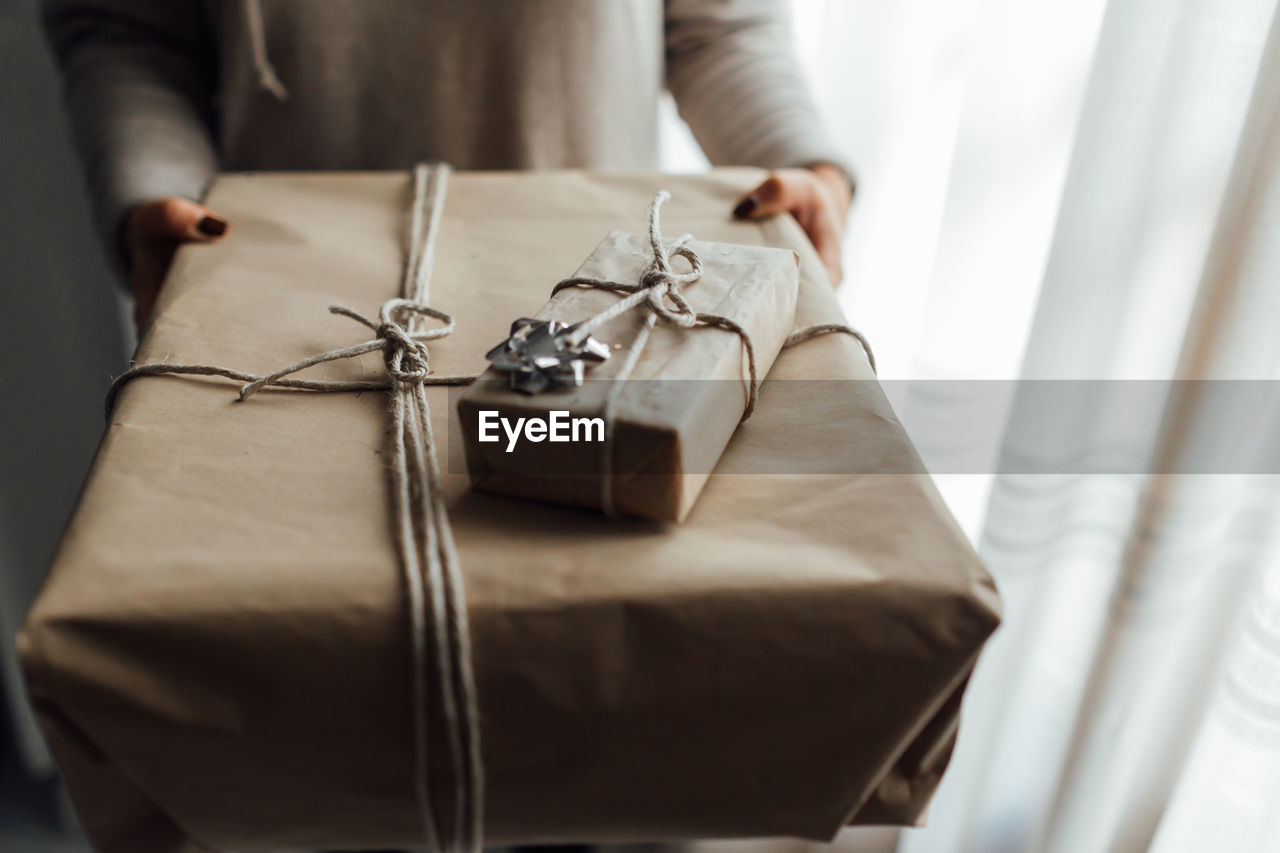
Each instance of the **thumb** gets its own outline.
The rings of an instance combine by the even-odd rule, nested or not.
[[[203,241],[217,239],[227,232],[228,222],[202,205],[184,198],[172,197],[144,203],[136,208],[129,224],[132,237],[136,240],[147,241],[160,239],[181,242],[196,240]]]
[[[785,180],[783,175],[775,174],[770,176],[752,191],[742,198],[733,212],[734,217],[740,219],[756,219],[786,212],[791,212],[803,209],[810,202],[804,195],[813,190],[807,181]]]

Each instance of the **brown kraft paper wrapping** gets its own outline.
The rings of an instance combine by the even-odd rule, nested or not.
[[[617,397],[611,420],[614,440],[605,448],[591,442],[520,442],[508,451],[509,442],[482,443],[478,439],[478,413],[488,410],[506,418],[546,418],[554,410],[594,416],[603,416],[606,396],[647,314],[639,307],[611,320],[592,335],[615,348],[613,357],[591,368],[584,386],[529,395],[510,390],[506,378],[490,368],[460,399],[458,409],[473,486],[481,490],[594,507],[602,504],[602,487],[610,489],[618,513],[683,522],[744,413],[749,379],[741,339],[733,332],[716,327],[681,328],[659,321]],[[765,376],[794,326],[799,258],[793,251],[755,246],[735,246],[694,240],[689,246],[703,259],[703,275],[682,291],[695,312],[719,314],[741,325],[751,338],[759,377]],[[628,283],[638,282],[652,253],[647,235],[612,232],[572,275]],[[617,294],[596,289],[569,288],[555,295],[533,317],[571,324],[586,320],[620,301]],[[601,482],[601,452],[611,454],[610,478]]]
[[[595,512],[474,492],[459,467],[447,472],[449,512],[465,578],[480,706],[488,844],[788,835],[827,840],[845,823],[917,823],[940,777],[954,741],[963,686],[1000,607],[990,578],[937,495],[854,340],[833,334],[781,352],[765,382],[757,413],[736,432],[685,525],[607,519]],[[165,851],[192,845],[247,851],[407,847],[420,842],[412,785],[408,615],[391,532],[385,394],[266,391],[238,405],[233,382],[160,376],[133,381],[120,396],[68,530],[19,642],[30,694],[88,835],[100,851]],[[222,364],[261,374],[316,352],[364,339],[358,326],[325,310],[336,302],[370,314],[399,288],[410,186],[405,174],[224,176],[208,200],[234,223],[225,243],[180,249],[137,360]],[[437,373],[480,373],[484,352],[545,300],[548,285],[576,266],[610,229],[634,229],[655,189],[670,189],[663,229],[712,241],[793,248],[802,258],[796,325],[842,321],[817,257],[792,219],[734,223],[726,212],[761,173],[746,169],[683,177],[562,173],[454,175],[439,236],[431,304],[457,316],[458,332],[430,345]],[[793,379],[850,380],[812,407],[770,406],[769,385]],[[377,354],[312,370],[316,377],[343,379],[382,374]],[[460,443],[446,388],[429,388],[435,435]],[[736,473],[776,458],[845,474]],[[448,760],[432,766],[432,789],[448,791]],[[445,754],[436,719],[432,754]]]

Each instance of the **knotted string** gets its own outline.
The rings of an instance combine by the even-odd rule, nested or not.
[[[216,375],[241,381],[240,402],[267,386],[327,392],[389,390],[392,416],[391,478],[398,554],[405,577],[410,613],[412,660],[411,686],[414,794],[425,839],[431,850],[478,852],[482,847],[483,793],[478,702],[471,657],[464,588],[448,518],[425,387],[432,385],[466,385],[474,376],[432,376],[426,342],[448,336],[454,329],[453,318],[426,305],[436,240],[447,186],[448,166],[415,168],[410,245],[402,283],[402,296],[383,303],[376,322],[340,305],[329,310],[357,321],[376,333],[372,340],[314,355],[263,377],[218,365],[149,364],[132,366],[113,381],[105,402],[109,415],[123,386],[136,378],[163,374]],[[453,812],[451,838],[442,841],[428,779],[428,674],[434,663],[453,772]],[[322,363],[355,357],[381,349],[387,373],[385,379],[337,380],[296,380],[290,375]],[[434,661],[428,662],[428,631],[433,631]],[[426,319],[440,320],[441,326],[423,328]]]
[[[613,414],[626,381],[631,375],[659,319],[679,328],[719,328],[736,334],[741,341],[748,372],[747,398],[740,422],[747,420],[754,412],[758,398],[760,382],[757,372],[754,345],[749,333],[740,324],[725,316],[694,311],[682,289],[700,280],[703,270],[702,259],[690,245],[693,235],[685,234],[666,245],[660,230],[660,208],[671,196],[669,192],[661,190],[652,197],[649,210],[648,231],[651,256],[638,281],[629,283],[586,276],[576,276],[562,280],[552,288],[552,297],[564,289],[575,287],[605,290],[628,295],[605,310],[574,325],[566,343],[576,346],[596,329],[629,311],[642,306],[646,316],[607,392],[602,412],[605,427],[601,461],[601,506],[606,515],[615,518],[613,439],[615,420]],[[868,341],[860,332],[844,324],[819,324],[792,332],[783,345],[784,349],[825,334],[842,333],[854,337],[862,346],[874,372],[875,359]],[[688,272],[676,273],[671,265],[674,257],[684,258],[689,264]]]

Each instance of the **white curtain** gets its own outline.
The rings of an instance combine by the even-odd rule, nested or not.
[[[1280,477],[1274,476],[1280,413],[1265,404],[1280,373],[1280,38],[1275,0],[794,0],[797,45],[822,103],[860,173],[846,251],[845,309],[876,345],[883,379],[899,380],[896,407],[937,476],[945,496],[996,575],[1006,601],[1006,621],[982,660],[966,701],[959,746],[924,830],[850,830],[838,841],[846,850],[909,853],[1280,851]],[[1089,380],[1093,391],[1131,406],[1133,395],[1161,391],[1144,466],[1088,475],[1056,461],[1106,444],[1068,417],[1049,420],[1018,400],[1029,385],[1050,380]],[[1009,382],[1007,432],[986,471],[955,465],[956,431],[976,379]],[[1154,383],[1171,380],[1254,380],[1233,410],[1210,391],[1223,383]],[[1201,461],[1224,446],[1246,463],[1229,469]],[[677,164],[685,149],[675,133],[668,149]]]

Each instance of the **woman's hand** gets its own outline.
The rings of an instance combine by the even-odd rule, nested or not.
[[[126,261],[130,266],[130,274],[135,302],[135,321],[140,334],[148,325],[156,299],[178,246],[190,242],[208,242],[221,238],[228,230],[228,223],[198,203],[182,198],[162,198],[136,205],[126,215],[121,227],[121,241]]]
[[[806,168],[792,168],[776,170],[759,186],[743,197],[733,211],[735,217],[741,219],[757,219],[784,212],[794,216],[812,242],[828,271],[833,285],[838,285],[842,277],[842,243],[848,209],[852,199],[853,189],[844,171],[832,165],[819,164]]]

